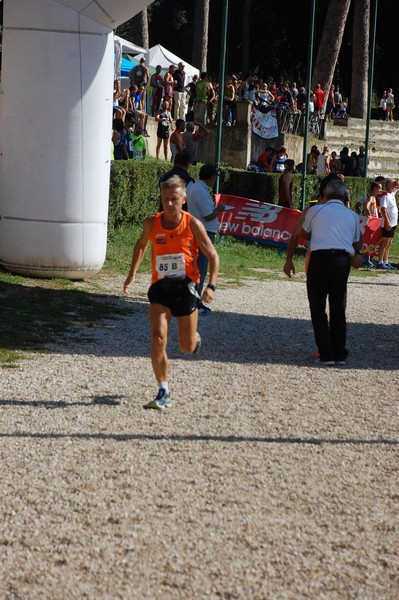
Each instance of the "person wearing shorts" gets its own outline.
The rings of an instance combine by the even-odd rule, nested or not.
[[[177,320],[179,344],[181,351],[185,353],[196,353],[200,347],[201,339],[197,331],[198,319],[198,307],[201,301],[199,290],[200,276],[197,263],[199,248],[209,259],[209,282],[202,295],[202,302],[213,302],[219,265],[219,257],[201,222],[181,208],[186,200],[186,185],[177,175],[161,183],[161,195],[163,211],[149,217],[144,221],[142,234],[134,246],[131,266],[124,285],[124,293],[129,293],[129,287],[135,280],[136,274],[145,254],[149,241],[152,245],[151,262],[152,282],[147,295],[150,302],[151,348],[151,357],[153,370],[160,389],[155,399],[144,406],[144,408],[161,410],[172,406],[168,380],[168,359],[166,351],[169,325],[173,315]]]
[[[380,208],[382,219],[381,225],[382,229],[382,238],[379,247],[379,251],[377,269],[393,270],[397,269],[389,262],[389,255],[398,221],[398,209],[395,195],[399,187],[399,180],[387,179],[385,182],[386,191],[380,196]]]

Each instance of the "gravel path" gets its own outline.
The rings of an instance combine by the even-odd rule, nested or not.
[[[203,346],[200,355],[186,358],[177,351],[175,326],[172,330],[169,347],[174,408],[161,413],[141,409],[156,391],[149,359],[148,307],[145,295],[148,279],[142,276],[129,299],[118,296],[124,277],[96,279],[97,289],[115,296],[115,303],[130,306],[131,314],[48,347],[52,352],[21,362],[17,369],[2,369],[0,457],[3,466],[0,481],[0,599],[7,599],[226,599],[399,599],[398,521],[399,513],[398,438],[399,355],[399,275],[350,279],[348,305],[350,363],[344,368],[319,369],[310,363],[314,345],[304,282],[283,279],[224,286],[218,291],[213,314],[200,319]]]

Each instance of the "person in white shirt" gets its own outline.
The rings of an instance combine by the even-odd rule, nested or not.
[[[205,163],[201,168],[199,174],[200,179],[195,182],[190,188],[187,193],[187,204],[188,212],[197,218],[204,226],[210,240],[214,243],[218,227],[218,213],[225,211],[225,205],[221,204],[215,207],[215,203],[208,189],[215,184],[217,173],[216,167],[212,164]],[[200,280],[199,291],[201,293],[208,268],[208,258],[200,249],[198,259],[198,266],[200,273]],[[205,314],[212,311],[211,309],[202,305],[199,309],[200,314]]]
[[[325,147],[324,145],[323,152],[319,154],[317,161],[317,174],[320,175],[325,175],[329,173],[329,149],[326,145]]]
[[[348,354],[346,347],[346,303],[347,283],[352,261],[355,268],[359,268],[363,262],[359,219],[354,212],[344,206],[347,190],[345,184],[339,179],[333,179],[326,187],[327,202],[309,207],[304,220],[300,237],[310,240],[310,257],[307,275],[307,290],[314,333],[320,357],[317,362],[322,366],[344,365]],[[285,273],[296,272],[292,260]],[[327,296],[329,304],[330,319],[327,318],[326,309]]]
[[[398,209],[395,195],[399,187],[399,180],[387,179],[385,183],[386,190],[380,198],[380,208],[382,219],[381,225],[382,229],[382,239],[379,248],[379,261],[377,265],[377,269],[396,270],[389,262],[389,254],[398,221]]]

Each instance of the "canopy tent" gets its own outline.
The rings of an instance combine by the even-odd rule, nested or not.
[[[155,67],[160,64],[163,70],[167,70],[171,64],[178,66],[179,62],[183,62],[185,65],[185,70],[188,80],[192,79],[194,75],[199,75],[199,69],[189,64],[184,60],[158,44],[151,48],[145,53],[142,52],[133,58],[139,61],[142,57],[146,58],[147,64],[148,66]]]
[[[127,74],[134,65],[136,63],[131,63],[130,69],[128,66],[128,61],[121,56],[124,54],[134,54],[141,53],[142,56],[147,56],[147,50],[133,43],[118,36],[114,35],[114,51],[115,55],[114,74],[114,78],[117,79],[121,76],[121,70],[123,75]]]

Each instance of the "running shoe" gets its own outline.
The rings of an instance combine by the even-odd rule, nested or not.
[[[392,263],[386,262],[388,263],[384,263],[386,268],[390,270],[396,270],[398,269],[391,264]]]
[[[389,268],[384,264],[386,263],[378,262],[378,264],[376,266],[377,269],[387,270]]]
[[[334,360],[321,360],[320,358],[316,358],[314,362],[317,365],[325,367],[334,366],[336,364]]]
[[[166,389],[160,388],[156,397],[154,400],[143,406],[144,409],[149,409],[162,410],[170,407],[172,403],[172,399],[171,398],[170,393],[166,392]]]
[[[365,267],[370,268],[374,268],[375,266],[373,262],[369,259],[365,259],[363,265]]]
[[[201,347],[202,341],[200,334],[197,331],[197,343],[195,348],[193,352],[193,354],[197,354],[199,351]]]

